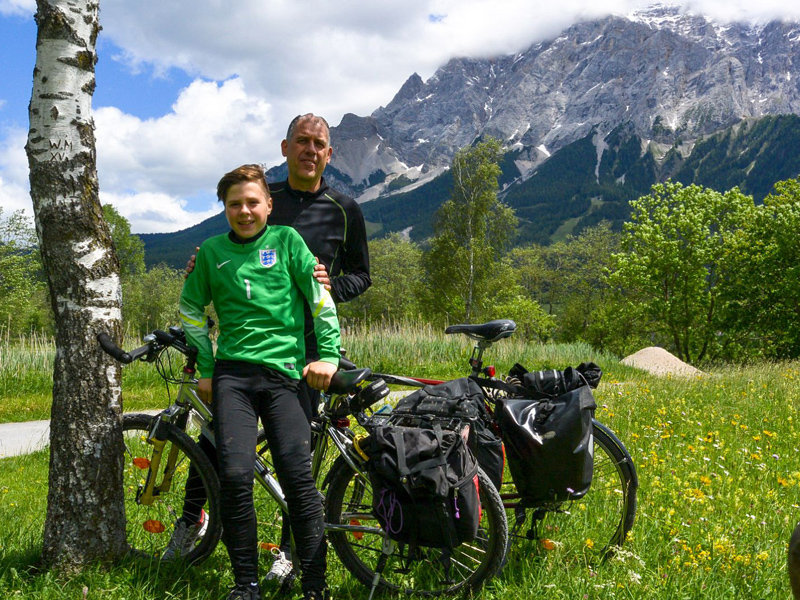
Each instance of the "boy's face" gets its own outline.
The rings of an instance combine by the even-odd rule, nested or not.
[[[265,226],[272,207],[272,199],[268,197],[263,187],[258,182],[248,181],[231,186],[226,196],[225,207],[225,215],[232,230],[241,238],[249,238],[255,236]]]

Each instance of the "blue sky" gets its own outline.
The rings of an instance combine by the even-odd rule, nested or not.
[[[306,111],[324,115],[333,126],[348,112],[363,116],[388,103],[407,78],[415,71],[425,80],[454,56],[487,56],[512,53],[554,36],[578,19],[625,13],[650,4],[636,0],[563,0],[557,4],[515,0],[409,0],[403,3],[377,3],[372,0],[340,0],[334,3],[317,0],[169,0],[100,0],[102,32],[98,42],[97,86],[93,103],[102,202],[111,203],[130,220],[134,233],[174,231],[194,225],[221,210],[213,194],[219,175],[245,162],[281,163],[280,143],[290,118]],[[35,52],[34,0],[0,0],[0,203],[5,215],[20,208],[32,214],[24,149]],[[722,20],[800,19],[800,4],[794,0],[705,0],[683,3],[693,11]]]

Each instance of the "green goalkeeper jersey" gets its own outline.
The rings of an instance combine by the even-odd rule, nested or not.
[[[299,234],[290,227],[267,225],[263,233],[250,242],[238,244],[227,233],[205,240],[197,254],[195,269],[185,281],[180,300],[180,314],[188,342],[199,350],[197,363],[201,378],[213,376],[214,358],[205,309],[213,300],[219,323],[216,355],[218,359],[246,361],[266,366],[281,372],[293,379],[300,379],[305,362],[304,325],[304,296],[311,308],[318,345],[320,360],[338,365],[340,345],[339,327],[335,305],[328,291],[313,278],[313,271],[316,261]]]

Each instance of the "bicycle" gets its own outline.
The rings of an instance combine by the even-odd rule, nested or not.
[[[608,427],[593,418],[592,423],[594,471],[590,490],[580,499],[532,502],[517,492],[507,467],[500,493],[504,507],[509,513],[509,551],[512,543],[530,540],[549,549],[559,547],[566,553],[582,553],[590,563],[604,559],[623,544],[634,523],[637,505],[638,478],[633,460],[622,442]],[[497,320],[481,324],[448,326],[446,334],[463,334],[476,341],[469,362],[471,371],[469,376],[481,386],[486,401],[491,409],[503,392],[486,384],[495,378],[495,367],[483,367],[483,353],[495,343],[514,334],[517,325],[511,320]],[[443,381],[376,373],[372,377],[381,379],[388,383],[406,386],[422,387]],[[528,523],[528,529],[523,533],[524,526]]]
[[[368,423],[372,405],[382,397],[376,390],[370,368],[358,369],[343,357],[342,363],[347,369],[336,372],[318,416],[312,422],[312,470],[320,490],[325,491],[325,526],[330,542],[344,567],[373,592],[382,589],[432,596],[477,590],[498,571],[504,558],[508,535],[506,517],[500,497],[482,470],[479,474],[482,514],[478,538],[456,548],[447,562],[439,549],[426,548],[409,557],[409,547],[391,540],[372,513],[372,493],[363,458],[353,446],[357,435],[348,416],[355,417],[358,428]],[[133,414],[123,416],[125,443],[124,480],[128,545],[134,555],[157,561],[170,541],[173,523],[181,516],[189,467],[195,467],[205,489],[206,530],[183,560],[190,564],[200,563],[214,551],[221,536],[219,481],[212,464],[191,436],[197,429],[213,443],[213,420],[208,406],[197,396],[195,373],[196,350],[187,344],[182,329],[172,326],[168,332],[156,330],[144,338],[145,345],[129,352],[122,351],[104,332],[97,336],[102,349],[124,365],[137,360],[154,363],[163,381],[178,385],[176,399],[157,415]],[[257,514],[269,513],[270,536],[277,540],[280,528],[275,519],[288,508],[270,462],[268,447],[262,442],[254,452],[254,476],[270,505]],[[170,348],[186,357],[180,377],[174,376]]]

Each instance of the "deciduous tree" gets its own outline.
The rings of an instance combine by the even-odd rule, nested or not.
[[[30,128],[26,149],[30,168],[31,194],[45,275],[56,320],[56,350],[50,434],[50,460],[48,505],[44,531],[43,562],[69,572],[95,560],[117,558],[126,551],[121,469],[122,455],[121,414],[118,365],[101,351],[94,337],[101,330],[120,340],[120,285],[118,264],[99,201],[91,101],[95,83],[96,41],[99,30],[97,2],[82,0],[37,0],[37,49],[29,114]]]
[[[392,321],[414,320],[420,313],[419,292],[423,279],[422,258],[422,251],[416,243],[396,233],[381,239],[371,241],[369,246],[372,286],[364,294],[345,304],[340,304],[337,308],[341,316],[370,321],[384,319]]]
[[[763,204],[756,209],[754,218],[748,219],[730,251],[730,282],[725,291],[726,312],[725,329],[729,336],[725,358],[740,358],[758,356],[773,358],[796,358],[800,356],[800,178],[777,183],[773,194],[766,197]]]
[[[438,311],[455,320],[469,322],[474,318],[483,318],[491,304],[498,300],[499,266],[515,234],[517,221],[514,211],[498,200],[498,178],[501,172],[499,165],[502,150],[499,141],[490,138],[472,147],[465,148],[457,152],[452,162],[453,188],[451,196],[437,211],[434,228],[435,234],[425,258],[429,291]]]
[[[22,211],[16,211],[4,219],[2,207],[0,207],[0,331],[5,330],[6,334],[15,335],[26,332],[29,326],[36,327],[43,316],[39,300],[44,283],[41,277],[41,263],[39,256],[35,231],[31,223]]]
[[[655,333],[669,341],[679,357],[688,362],[699,362],[705,358],[720,329],[720,304],[721,294],[730,266],[730,251],[734,239],[754,214],[754,201],[735,188],[724,194],[694,185],[685,188],[676,182],[653,185],[651,194],[631,202],[632,218],[624,227],[622,242],[623,251],[615,255],[616,268],[610,279],[625,292],[628,300],[639,303],[656,328]]]
[[[145,270],[145,259],[144,243],[139,236],[131,233],[130,224],[127,219],[123,216],[109,203],[102,207],[104,217],[109,228],[116,255],[120,264],[120,274],[123,278],[141,275]]]

